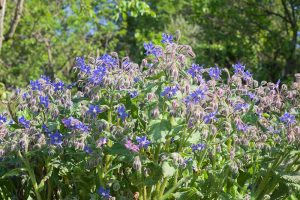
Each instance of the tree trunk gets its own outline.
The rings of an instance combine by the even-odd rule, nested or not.
[[[4,22],[5,12],[6,4],[6,0],[0,0],[0,52],[1,52],[3,40],[5,38],[3,37],[4,31]]]

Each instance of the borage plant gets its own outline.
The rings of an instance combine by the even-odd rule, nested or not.
[[[163,34],[163,48],[150,42],[144,44],[147,56],[140,65],[131,62],[128,57],[120,59],[117,53],[106,54],[98,58],[76,58],[77,81],[69,85],[59,80],[52,81],[43,75],[39,80],[31,81],[27,89],[18,90],[7,103],[8,111],[0,115],[0,150],[1,154],[0,183],[1,199],[142,199],[265,199],[300,198],[300,165],[299,142],[300,138],[299,115],[299,85],[295,84],[289,89],[279,81],[275,84],[264,81],[260,83],[252,79],[252,75],[241,62],[233,65],[234,72],[216,66],[208,68],[190,62],[195,56],[191,46],[176,44],[172,35]]]

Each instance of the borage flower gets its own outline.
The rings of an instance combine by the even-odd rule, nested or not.
[[[191,67],[191,68],[188,69],[187,72],[188,73],[194,78],[194,77],[198,77],[199,75],[201,76],[203,68],[204,67],[197,64],[193,63]]]
[[[54,88],[54,90],[55,92],[60,91],[64,89],[64,83],[61,81],[59,81],[53,84]]]
[[[39,97],[40,102],[38,102],[46,108],[49,108],[49,98],[46,94],[46,96],[39,96]]]
[[[213,67],[209,68],[209,74],[211,78],[217,80],[221,79],[220,75],[221,75],[222,72],[219,67],[215,66],[217,67]]]
[[[171,34],[169,35],[165,33],[163,33],[162,36],[162,40],[160,41],[164,44],[166,43],[169,44],[167,43],[172,44],[173,42],[173,36]]]
[[[206,95],[206,91],[205,90],[197,89],[184,99],[184,101],[187,105],[189,103],[193,103],[195,104],[200,102],[200,100],[204,99]]]
[[[50,144],[58,146],[61,146],[62,145],[62,141],[63,135],[57,130],[55,133],[49,134],[50,140]]]
[[[163,92],[161,92],[161,96],[169,98],[171,98],[176,95],[177,91],[179,90],[179,86],[177,85],[173,86],[169,86],[164,88]]]
[[[28,128],[30,127],[30,121],[25,119],[25,117],[24,116],[20,116],[22,117],[18,118],[19,125],[20,123],[23,127]]]
[[[7,120],[7,119],[2,113],[0,116],[0,125],[5,123]]]
[[[291,114],[286,112],[284,115],[279,118],[281,122],[283,122],[287,125],[292,125],[296,123],[295,116]]]
[[[88,132],[89,129],[88,126],[84,125],[84,123],[83,123],[77,119],[72,117],[67,118],[69,119],[63,119],[62,121],[66,128],[67,127],[69,129],[74,130],[72,131],[77,131]]]
[[[194,145],[196,144],[192,144],[191,147],[193,152],[197,151],[201,151],[205,149],[206,147],[206,145],[201,143],[198,144]]]
[[[134,152],[138,152],[139,150],[139,146],[135,145],[137,144],[132,143],[132,141],[128,139],[125,144],[125,147],[130,150]]]
[[[125,107],[126,106],[122,105],[117,108],[118,116],[118,117],[122,119],[122,121],[126,121],[124,120],[128,117],[128,113],[127,115]]]
[[[37,80],[34,81],[30,80],[30,83],[31,89],[35,91],[36,90],[40,91],[42,88],[42,87],[41,83]]]
[[[88,108],[87,114],[91,115],[95,117],[100,113],[102,112],[102,111],[98,105],[91,105],[93,104],[89,105],[89,110]]]
[[[101,197],[105,199],[109,199],[111,197],[110,192],[110,190],[108,189],[106,189],[101,186],[100,187],[97,192]]]
[[[149,140],[148,141],[146,136],[142,136],[142,137],[137,136],[136,139],[136,140],[139,144],[139,148],[148,148],[148,147],[151,143]]]
[[[209,114],[204,116],[203,119],[203,120],[206,124],[211,123],[213,120],[217,120],[216,115],[215,117],[216,113],[217,112],[213,112],[209,113]]]

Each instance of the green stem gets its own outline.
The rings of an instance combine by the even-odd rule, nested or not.
[[[36,195],[37,200],[42,200],[42,198],[39,192],[38,187],[38,186],[34,172],[30,165],[30,164],[26,157],[23,157],[20,151],[18,151],[18,156],[20,157],[24,164],[26,168],[26,170],[27,170],[31,181],[34,189],[34,191]]]
[[[161,199],[163,195],[165,188],[168,182],[168,178],[164,178],[163,182],[160,188],[159,194],[159,198],[157,199]]]

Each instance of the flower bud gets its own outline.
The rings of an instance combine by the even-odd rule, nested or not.
[[[155,107],[151,114],[154,119],[155,117],[155,119],[159,117],[160,113],[159,108],[157,107]]]
[[[133,163],[133,169],[137,170],[139,173],[141,171],[142,163],[141,165],[140,157],[138,156],[136,156]]]

